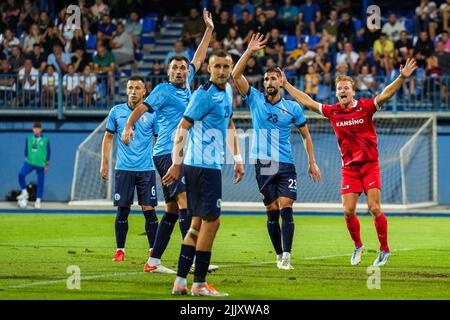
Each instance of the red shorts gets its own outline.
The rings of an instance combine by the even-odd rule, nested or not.
[[[354,193],[360,193],[364,191],[365,194],[367,194],[368,190],[373,188],[377,188],[381,190],[381,181],[379,163],[377,162],[365,162],[367,163],[355,164],[347,167],[343,167],[342,171],[341,194]]]

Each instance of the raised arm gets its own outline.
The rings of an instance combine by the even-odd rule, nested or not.
[[[308,169],[309,175],[313,180],[315,183],[320,182],[321,178],[321,173],[319,167],[318,167],[315,159],[314,150],[312,139],[307,125],[305,125],[301,127],[300,126],[299,130],[302,137],[305,150],[308,156]]]
[[[108,176],[108,168],[109,160],[114,134],[107,131],[106,131],[104,135],[102,143],[101,164],[100,173],[101,177],[105,180],[107,180]]]
[[[122,142],[127,146],[129,145],[130,141],[130,135],[132,140],[134,140],[135,133],[134,132],[133,128],[134,124],[138,121],[143,114],[148,111],[148,106],[143,103],[142,103],[133,110],[129,117],[126,125],[122,133],[121,138]]]
[[[248,94],[250,86],[249,86],[248,82],[244,76],[243,76],[247,63],[253,52],[257,51],[265,47],[267,40],[268,39],[264,40],[264,35],[257,33],[258,34],[253,34],[246,50],[241,57],[235,66],[232,72],[232,76],[236,86],[238,89],[241,95],[245,96]]]
[[[242,179],[244,175],[244,171],[243,160],[239,150],[238,138],[234,122],[231,118],[230,120],[227,133],[227,137],[226,141],[229,149],[233,152],[233,157],[235,161],[234,174],[234,179],[233,183],[239,183]]]
[[[205,59],[207,51],[211,38],[214,27],[213,21],[211,15],[211,14],[207,9],[203,9],[203,17],[206,27],[203,37],[197,49],[191,62],[194,66],[196,71],[200,70],[201,65]]]
[[[172,155],[172,164],[165,175],[161,181],[163,185],[170,185],[176,182],[180,174],[181,169],[181,165],[183,161],[184,155],[184,147],[186,142],[189,129],[192,127],[193,123],[189,121],[184,118],[183,117],[177,128],[174,140],[174,143]]]
[[[417,69],[416,60],[409,58],[406,62],[405,66],[400,66],[400,74],[391,84],[386,87],[381,94],[376,97],[376,102],[379,107],[391,98],[402,86],[405,80],[411,76],[413,72]]]
[[[278,68],[282,75],[282,85],[289,93],[298,103],[315,112],[319,114],[322,114],[320,108],[321,104],[314,100],[309,96],[305,93],[299,90],[292,85],[288,82],[284,73],[281,69]]]

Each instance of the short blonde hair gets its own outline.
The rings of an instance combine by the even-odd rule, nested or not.
[[[349,81],[351,84],[354,91],[355,87],[355,82],[352,77],[344,75],[339,75],[338,77],[337,75],[335,82],[335,86],[337,87],[339,82],[344,81]]]

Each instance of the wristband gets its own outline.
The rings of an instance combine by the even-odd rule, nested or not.
[[[243,162],[243,160],[241,154],[236,154],[238,155],[234,155],[233,157],[236,163],[237,162]]]

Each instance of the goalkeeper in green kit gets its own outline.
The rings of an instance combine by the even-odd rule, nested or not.
[[[50,146],[48,138],[42,135],[42,128],[40,122],[35,122],[32,129],[34,133],[27,137],[25,145],[25,161],[19,173],[19,181],[22,192],[20,194],[17,198],[19,207],[24,208],[27,206],[29,196],[26,187],[25,177],[34,170],[36,170],[38,179],[37,194],[35,205],[36,210],[41,208],[41,201],[44,189],[44,180],[45,174],[48,170],[50,155]]]

